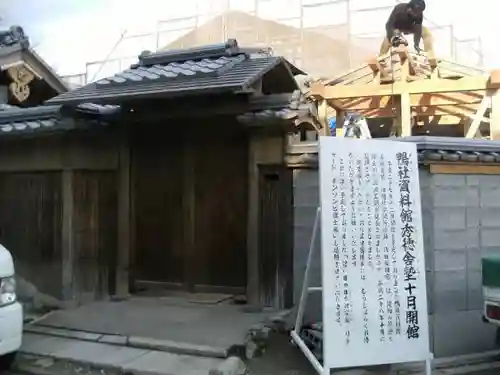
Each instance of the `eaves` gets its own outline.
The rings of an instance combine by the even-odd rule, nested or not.
[[[54,71],[36,52],[29,48],[19,44],[0,48],[0,70],[4,70],[17,65],[23,64],[29,68],[37,77],[44,80],[60,94],[67,92],[69,88],[67,85]]]
[[[47,104],[75,105],[88,102],[100,104],[117,104],[133,100],[161,98],[169,99],[182,96],[210,95],[230,93],[235,94],[249,94],[255,92],[253,85],[272,69],[287,61],[281,57],[263,57],[265,58],[246,59],[226,70],[207,76],[182,77],[170,79],[166,77],[156,77],[152,79],[146,79],[148,72],[143,72],[143,78],[137,81],[127,81],[122,84],[112,84],[96,82],[48,100]],[[111,81],[112,77],[102,81]],[[135,71],[131,70],[130,78]]]

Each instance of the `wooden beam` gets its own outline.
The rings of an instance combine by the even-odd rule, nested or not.
[[[490,77],[465,77],[458,80],[448,80],[442,79],[426,80],[411,82],[396,82],[392,84],[371,85],[325,86],[318,83],[311,85],[311,95],[316,97],[328,99],[351,98],[371,96],[383,96],[400,95],[404,93],[416,94],[431,93],[459,92],[476,91],[491,89],[496,89],[500,87],[498,82],[490,82]]]
[[[331,134],[329,127],[328,114],[328,104],[326,100],[321,100],[318,106],[318,116],[317,120],[321,125],[323,129],[323,135],[328,136],[332,135]]]
[[[130,233],[131,219],[130,221],[131,184],[130,165],[131,159],[130,155],[131,151],[129,134],[127,130],[123,129],[119,136],[118,154],[119,164],[117,174],[118,200],[117,219],[118,234],[117,243],[116,286],[116,295],[120,298],[129,298],[129,293],[130,244]]]
[[[490,130],[490,140],[500,140],[500,91],[498,90],[492,95],[491,99]]]
[[[370,59],[367,64],[368,66],[372,71],[373,75],[373,79],[372,83],[375,84],[380,84],[381,67],[379,62],[377,58],[375,57],[371,59]]]
[[[490,105],[491,99],[491,94],[485,95],[476,112],[474,116],[471,124],[465,136],[467,138],[474,138],[478,132],[486,111]]]
[[[466,120],[462,116],[448,115],[436,115],[434,116],[416,116],[416,125],[420,126],[424,126],[428,124],[431,125],[457,125],[462,123]]]
[[[485,91],[467,93],[463,92],[436,94],[438,93],[415,94],[411,94],[411,103],[412,107],[419,106],[433,106],[450,105],[477,104],[481,102]],[[334,106],[331,100],[328,101],[330,105],[347,110],[377,109],[380,108],[393,107],[393,96],[373,96],[371,97],[365,97],[342,99],[335,100]]]
[[[461,92],[435,93],[413,94],[412,93],[411,98],[412,106],[431,106],[452,105],[475,104],[480,103],[484,95],[485,91],[484,91],[472,92]]]
[[[471,125],[474,119],[468,118],[464,120],[462,124],[463,126],[463,136],[465,137],[470,128]],[[481,131],[481,124],[479,128],[477,131],[474,135],[473,138],[482,138],[483,136],[483,135]]]
[[[345,112],[341,111],[337,111],[336,114],[336,137],[342,137],[343,135],[343,126],[345,119]]]
[[[61,172],[62,196],[62,239],[61,243],[62,253],[62,296],[64,302],[71,302],[74,298],[73,280],[74,276],[74,227],[73,223],[74,215],[74,177],[73,170],[66,169]]]
[[[484,175],[500,175],[500,165],[481,165],[476,163],[464,164],[454,164],[437,163],[435,164],[430,164],[429,169],[430,173],[435,174],[459,174],[461,175],[465,174]]]
[[[195,141],[196,133],[192,127],[185,127],[183,133],[183,188],[183,243],[184,247],[183,251],[187,260],[183,264],[186,281],[186,285],[189,292],[194,292],[195,288],[196,268],[192,267],[198,260],[196,256],[195,222],[196,206],[195,186],[196,182],[195,170],[196,158],[195,152],[196,148]]]
[[[402,129],[401,112],[401,102],[400,97],[395,97],[395,106],[393,111],[392,109],[390,114],[393,118],[391,127],[389,136],[401,136]]]
[[[450,106],[428,107],[412,107],[412,116],[438,116],[447,115],[459,117],[465,117],[469,118],[473,117],[474,113],[477,109],[477,107],[456,107]],[[363,110],[358,110],[358,112],[368,118],[390,117],[394,117],[396,110],[397,106],[395,103],[394,107],[388,108],[375,109]],[[489,122],[491,119],[482,116],[481,121],[484,122]]]
[[[410,95],[407,93],[402,93],[401,96],[401,136],[403,137],[412,136],[412,117],[411,108]]]
[[[368,67],[375,73],[379,72],[381,69],[380,70],[380,65],[378,59],[375,57],[372,58],[367,61],[367,63]]]
[[[448,106],[426,107],[415,107],[414,112],[418,114],[423,116],[446,115],[450,115],[470,118],[474,119],[474,116],[477,111],[478,106],[467,106]],[[479,120],[481,122],[490,122],[490,118],[484,117],[484,111]]]

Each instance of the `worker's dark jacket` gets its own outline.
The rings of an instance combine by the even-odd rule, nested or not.
[[[408,13],[408,9],[409,5],[405,3],[402,3],[395,6],[386,24],[386,34],[389,41],[394,35],[394,30],[398,30],[404,33],[413,33],[418,40],[420,39],[422,31],[423,16],[417,17],[413,17]]]

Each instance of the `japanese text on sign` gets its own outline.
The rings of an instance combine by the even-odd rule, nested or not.
[[[323,312],[325,358],[330,354],[334,363],[331,367],[339,367],[424,360],[429,356],[426,289],[417,159],[415,146],[408,143],[390,141],[341,139],[322,137],[320,143],[321,220],[322,232]]]

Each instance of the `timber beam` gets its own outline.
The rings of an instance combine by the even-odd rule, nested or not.
[[[493,71],[490,76],[467,77],[455,80],[439,79],[440,78],[410,82],[402,81],[397,81],[391,84],[382,84],[378,85],[374,84],[362,84],[344,85],[326,86],[320,83],[311,84],[310,95],[318,99],[324,99],[329,100],[353,98],[366,97],[371,97],[390,96],[406,94],[421,94],[444,93],[471,92],[500,89],[500,71]]]
[[[421,106],[430,106],[470,105],[482,103],[481,102],[486,91],[479,91],[477,92],[438,93],[414,94],[410,94],[410,98],[412,107]],[[351,110],[353,111],[386,108],[390,108],[394,105],[392,96],[375,96],[373,97],[365,97],[342,99],[332,100],[328,100],[329,104],[335,108],[341,108],[345,110]]]

